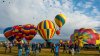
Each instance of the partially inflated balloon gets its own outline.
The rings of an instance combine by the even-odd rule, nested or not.
[[[100,38],[99,39],[99,34],[94,32],[96,31],[95,30],[88,28],[89,29],[84,28],[80,28],[77,32],[77,30],[74,31],[74,35],[71,36],[71,41],[74,42],[75,42],[80,39],[81,41],[82,39],[83,44],[94,44],[95,45],[96,44],[96,40],[99,40]],[[82,44],[82,43],[81,42],[81,44]]]
[[[37,33],[37,29],[36,26],[35,26],[31,24],[25,24],[27,25],[23,25],[23,30],[22,31],[26,40],[28,43],[34,38]]]
[[[15,38],[12,33],[12,29],[14,29],[12,27],[8,27],[3,31],[5,32],[3,32],[5,37],[11,42],[15,39]]]
[[[66,20],[66,16],[63,14],[58,14],[57,16],[56,14],[55,21],[59,28],[60,28],[65,24]]]
[[[49,20],[45,20],[41,22],[38,24],[38,31],[40,35],[41,35],[44,40],[48,40],[52,39],[53,35],[54,37],[55,31],[55,26],[53,22]]]

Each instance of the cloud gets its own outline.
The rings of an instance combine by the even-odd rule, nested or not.
[[[3,6],[3,2],[1,5],[0,3],[0,6],[2,6],[0,10],[1,14],[0,12],[0,19],[1,19],[0,23],[2,26],[3,27],[11,26],[19,24],[19,25],[22,24],[29,24],[29,23],[37,25],[40,21],[48,19],[53,21],[54,23],[54,19],[56,15],[60,13],[60,12],[65,14],[67,17],[66,23],[65,24],[62,28],[60,37],[58,37],[58,38],[62,37],[62,38],[66,38],[71,37],[69,36],[73,33],[74,29],[81,28],[81,27],[85,28],[83,27],[87,28],[90,27],[88,28],[93,28],[93,29],[98,26],[100,25],[100,23],[99,23],[100,21],[97,21],[100,17],[99,15],[100,15],[99,11],[97,10],[99,9],[94,6],[93,5],[93,9],[92,11],[91,9],[91,14],[96,13],[95,14],[95,17],[91,16],[89,16],[84,13],[83,14],[84,10],[85,12],[90,14],[89,12],[90,12],[90,11],[86,11],[88,9],[91,7],[92,7],[93,3],[93,1],[89,2],[86,2],[84,5],[83,3],[79,1],[77,4],[77,6],[74,6],[73,1],[74,0],[60,0],[62,1],[58,0],[33,0],[35,1],[31,0],[12,0],[12,2],[10,2],[10,6],[8,2],[6,5],[6,2]],[[37,34],[36,38],[40,38],[39,34],[38,36]],[[57,36],[55,34],[54,38],[57,38]],[[74,11],[72,10],[75,9]],[[95,18],[95,21],[94,19]]]

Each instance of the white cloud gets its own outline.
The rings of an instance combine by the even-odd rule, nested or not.
[[[23,0],[25,1],[21,0],[14,0],[14,1],[10,3],[12,4],[8,6],[10,7],[2,7],[2,11],[1,9],[0,12],[2,12],[3,13],[3,8],[5,12],[4,13],[6,14],[2,14],[3,16],[0,16],[2,17],[4,16],[7,17],[5,20],[2,21],[5,22],[5,25],[14,24],[12,25],[21,24],[28,24],[26,23],[36,24],[36,25],[41,21],[47,19],[54,21],[54,17],[59,13],[61,12],[65,14],[67,17],[66,23],[62,28],[61,33],[62,35],[60,36],[63,38],[65,37],[70,35],[73,31],[75,29],[83,27],[89,28],[87,27],[92,28],[93,28],[99,25],[99,23],[98,22],[93,20],[93,18],[81,13],[83,11],[74,11],[74,12],[72,11],[73,9],[72,1],[66,0],[63,4],[62,6],[59,2],[60,1],[54,0],[56,1],[50,0],[33,0],[35,1],[31,0]],[[91,7],[92,2],[87,2],[83,7],[83,5],[81,2],[77,4],[77,6],[81,6],[81,4],[83,8],[85,6],[87,8]],[[97,8],[94,8],[93,12],[97,13]],[[37,35],[36,38],[37,38],[41,36]],[[6,24],[6,22],[7,22],[9,21],[11,22]],[[100,18],[98,15],[97,18]],[[63,34],[65,36],[63,37],[62,36]],[[76,9],[78,8],[76,7],[75,7]],[[54,38],[56,37],[55,35]],[[5,13],[6,11],[7,13]]]

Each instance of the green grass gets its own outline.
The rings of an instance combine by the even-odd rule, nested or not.
[[[100,56],[100,53],[96,50],[91,50],[93,51],[89,50],[80,50],[82,51],[78,54],[73,55],[76,56]],[[5,51],[4,47],[0,47],[0,56],[17,56],[18,53],[16,52],[18,52],[17,47],[13,47],[12,49],[12,53],[9,53],[9,49],[5,55]],[[44,48],[41,50],[41,53],[39,53],[39,56],[54,56],[54,53],[52,53],[51,54],[50,49]],[[60,54],[59,52],[60,55],[58,56],[71,56],[71,54],[65,53],[64,54],[61,48],[60,50]],[[30,56],[33,56],[33,53],[31,51]],[[23,56],[24,56],[24,52],[25,53],[23,50]]]

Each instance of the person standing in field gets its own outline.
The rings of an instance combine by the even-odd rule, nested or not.
[[[55,53],[54,52],[54,46],[55,46],[52,42],[51,45],[51,52]]]
[[[9,53],[11,53],[12,48],[13,44],[11,43],[9,43]]]
[[[35,56],[35,55],[36,43],[32,43],[32,46],[31,46],[34,56]]]
[[[20,43],[18,43],[18,56],[22,56],[22,44]]]
[[[41,52],[41,48],[42,48],[41,44],[39,42],[39,52]]]
[[[38,44],[40,43],[36,44],[35,52],[35,56],[39,56],[39,48],[40,44]]]
[[[5,50],[5,54],[7,52],[8,48],[8,43],[5,42],[4,44]]]
[[[59,44],[55,44],[57,45],[54,47],[54,56],[59,56]]]
[[[27,42],[24,47],[25,49],[25,56],[29,56],[30,52],[29,44]]]

